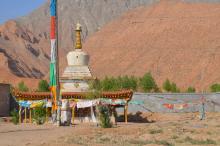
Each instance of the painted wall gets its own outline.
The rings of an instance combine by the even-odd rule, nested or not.
[[[211,112],[220,112],[220,93],[206,94],[190,94],[186,93],[174,94],[170,93],[164,94],[159,94],[155,93],[155,94],[135,93],[132,98],[132,100],[141,101],[145,102],[144,103],[143,107],[137,105],[133,105],[129,104],[129,108],[128,109],[129,113],[135,113],[139,111],[142,112],[148,112],[147,108],[148,109],[154,112],[198,112],[201,108],[201,97],[204,96],[206,100],[205,107],[206,111]],[[178,109],[169,109],[164,107],[163,104],[182,104],[185,103],[189,106],[180,110]],[[123,112],[123,109],[118,109],[119,113]]]

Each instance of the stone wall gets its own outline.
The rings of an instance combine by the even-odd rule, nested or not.
[[[10,85],[8,84],[4,84],[0,83],[0,117],[7,116],[9,116],[10,112],[10,96],[11,98],[10,93]]]
[[[209,112],[220,112],[220,93],[206,94],[194,94],[186,93],[174,94],[170,93],[164,94],[151,94],[139,93],[135,93],[133,96],[132,100],[141,101],[145,102],[144,103],[143,107],[136,105],[129,104],[129,108],[128,109],[129,113],[135,113],[139,111],[142,112],[148,112],[148,110],[150,110],[154,112],[197,112],[200,110],[201,106],[201,97],[204,96],[206,100],[205,107],[206,111]],[[180,110],[174,109],[168,109],[163,106],[163,104],[183,104],[185,103],[189,106]],[[119,109],[119,113],[120,112],[124,111],[121,109]]]

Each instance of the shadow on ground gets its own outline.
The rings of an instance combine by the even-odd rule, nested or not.
[[[150,114],[147,116],[143,116],[142,112],[138,112],[135,114],[129,114],[128,117],[128,122],[137,123],[153,123],[157,121],[153,120],[150,118],[152,114]],[[117,121],[120,122],[124,122],[124,117],[125,116],[121,115],[117,117]]]

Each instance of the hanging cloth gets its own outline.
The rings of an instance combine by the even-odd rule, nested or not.
[[[117,100],[113,100],[111,104],[112,105],[125,105],[126,104],[126,100],[122,99],[115,99]]]
[[[52,101],[51,100],[47,100],[46,102],[46,106],[47,108],[52,107]]]
[[[93,101],[80,101],[78,102],[77,103],[77,108],[85,108],[94,106],[93,103]]]
[[[46,102],[44,100],[40,100],[38,101],[34,101],[30,106],[30,108],[34,108],[46,106],[45,105]]]
[[[91,116],[92,122],[97,123],[97,122],[94,112],[92,105],[90,108],[91,108]]]
[[[29,108],[32,103],[31,101],[20,101],[18,102],[19,106],[27,108]]]

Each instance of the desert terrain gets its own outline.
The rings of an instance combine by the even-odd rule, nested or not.
[[[51,124],[47,124],[39,126],[32,124],[28,124],[14,125],[10,123],[0,122],[0,132],[1,146],[87,146],[151,146],[190,146],[188,145],[199,146],[203,145],[205,146],[220,145],[220,113],[207,113],[206,119],[202,121],[198,120],[199,113],[152,113],[154,114],[146,113],[140,115],[139,120],[133,121],[132,117],[138,118],[130,115],[129,123],[118,122],[118,125],[113,128],[105,129],[100,128],[93,124],[79,124],[68,127],[57,127]]]
[[[197,1],[191,0],[184,1],[178,0],[163,0],[159,1],[155,0],[127,0],[119,1],[111,0],[101,1],[93,0],[84,2],[75,0],[61,0],[59,7],[60,21],[59,27],[60,51],[60,73],[62,74],[66,64],[66,55],[69,51],[74,50],[75,37],[74,32],[75,24],[79,21],[82,25],[83,33],[82,38],[84,43],[83,48],[90,56],[90,68],[94,76],[100,78],[107,76],[132,75],[140,77],[145,73],[150,71],[160,87],[167,78],[174,82],[182,89],[192,86],[199,91],[208,90],[211,85],[220,81],[219,73],[220,69],[218,64],[220,57],[220,40],[220,22],[218,18],[220,17],[220,5],[218,1],[206,0],[201,0]],[[49,20],[49,0],[47,3],[27,16],[14,20],[10,20],[0,26],[0,65],[0,82],[8,82],[16,85],[18,81],[24,80],[26,84],[32,87],[36,86],[39,79],[49,79],[50,45],[50,40],[49,35],[50,29]]]

